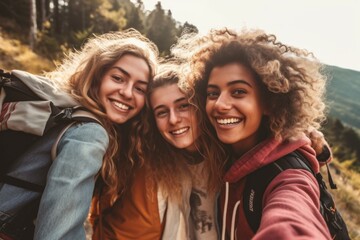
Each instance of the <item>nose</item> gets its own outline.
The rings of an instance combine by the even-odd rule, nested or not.
[[[225,94],[220,94],[220,95],[216,101],[215,104],[215,109],[220,112],[225,112],[231,109],[231,104],[230,99],[227,98]]]
[[[132,97],[132,88],[133,88],[132,84],[124,84],[120,90],[119,91],[119,92],[123,97],[127,99],[131,99]]]
[[[169,114],[169,123],[173,125],[174,125],[181,121],[181,117],[179,115],[176,111],[171,110]]]

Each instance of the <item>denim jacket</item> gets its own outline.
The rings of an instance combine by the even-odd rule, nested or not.
[[[46,240],[57,239],[86,239],[85,232],[83,225],[87,217],[94,188],[96,175],[99,171],[102,165],[103,158],[109,143],[109,139],[107,133],[103,127],[96,123],[80,123],[73,126],[66,131],[59,143],[57,151],[57,155],[48,172],[46,186],[42,196],[36,223],[34,240],[42,239]]]

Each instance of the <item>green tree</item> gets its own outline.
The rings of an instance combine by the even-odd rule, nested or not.
[[[146,34],[158,47],[163,56],[169,54],[169,50],[171,45],[176,41],[177,28],[175,20],[173,18],[170,9],[165,15],[165,12],[161,5],[161,2],[158,2],[156,5],[154,10],[150,12],[150,13],[146,20]]]
[[[134,28],[143,33],[144,33],[145,28],[144,23],[144,6],[142,1],[141,0],[137,0],[137,4],[127,12],[126,16],[127,20],[126,28]]]
[[[185,33],[197,33],[199,32],[197,27],[194,25],[187,22],[186,22],[178,28],[177,36],[180,36]]]

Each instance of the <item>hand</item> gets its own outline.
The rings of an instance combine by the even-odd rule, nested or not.
[[[307,134],[311,141],[311,145],[314,150],[315,150],[318,161],[323,163],[330,162],[332,158],[332,155],[331,150],[327,141],[326,141],[324,136],[323,133],[313,128],[308,130]]]

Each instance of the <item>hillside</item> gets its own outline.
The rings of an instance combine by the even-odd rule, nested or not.
[[[0,68],[5,70],[18,69],[28,71],[36,74],[41,73],[44,71],[48,71],[54,68],[54,63],[50,60],[33,52],[28,45],[24,44],[19,40],[13,38],[3,31],[0,26]]]
[[[354,128],[358,132],[360,132],[360,72],[352,70],[342,68],[334,66],[327,66],[326,71],[330,78],[330,80],[327,89],[327,99],[329,103],[330,110],[329,115],[336,118],[340,119],[343,123]]]

